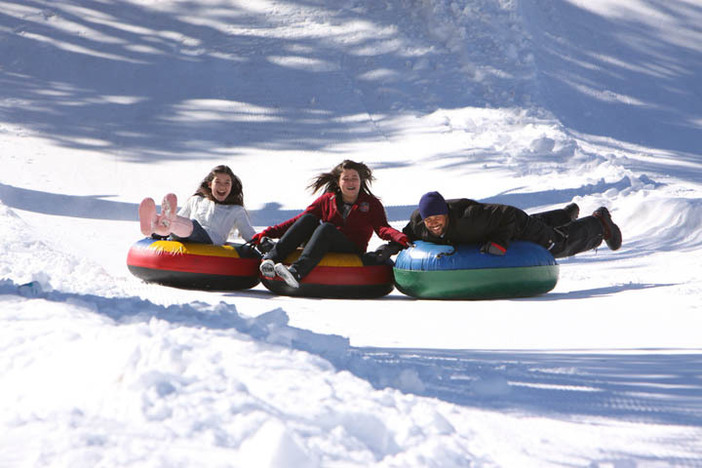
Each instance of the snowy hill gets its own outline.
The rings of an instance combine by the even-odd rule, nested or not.
[[[235,466],[239,467],[336,466],[702,466],[702,282],[702,167],[698,142],[702,140],[702,7],[693,1],[461,0],[309,0],[93,1],[7,0],[0,15],[0,347],[0,466]],[[529,299],[486,301],[429,301],[412,299],[396,291],[378,300],[322,300],[272,296],[264,287],[229,293],[186,291],[142,283],[126,271],[126,251],[140,237],[135,214],[140,199],[173,191],[184,201],[214,164],[228,163],[243,180],[246,205],[258,230],[288,218],[309,204],[308,179],[347,158],[364,161],[374,169],[374,191],[384,202],[392,225],[402,227],[424,191],[514,205],[531,212],[577,202],[584,215],[603,205],[609,207],[625,238],[621,251],[604,248],[561,261],[559,285],[549,294]]]

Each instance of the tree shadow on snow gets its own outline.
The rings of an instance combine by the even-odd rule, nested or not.
[[[0,56],[3,60],[3,73],[0,79],[0,96],[5,101],[3,122],[34,131],[62,146],[111,153],[128,160],[150,163],[160,160],[235,157],[242,148],[317,150],[342,141],[382,140],[391,129],[382,128],[376,115],[393,111],[430,112],[437,108],[477,104],[464,75],[455,73],[451,51],[425,43],[393,11],[382,6],[370,17],[347,7],[347,2],[288,1],[289,7],[325,9],[326,28],[363,21],[375,22],[350,42],[338,38],[343,33],[278,35],[275,15],[234,5],[213,9],[188,0],[161,9],[129,2],[99,2],[80,0],[67,4],[37,0],[8,0],[0,16]],[[431,74],[442,86],[433,87],[405,72],[418,59],[407,57],[406,49],[422,50],[422,63],[440,62],[451,67],[438,66]],[[397,29],[400,45],[393,45],[386,33],[388,28]],[[407,20],[422,23],[408,11]],[[393,78],[381,78],[388,72]]]
[[[702,51],[699,25],[702,21],[702,6],[694,2],[669,2],[665,0],[644,0],[633,6],[639,11],[627,11],[629,4],[609,8],[606,14],[600,14],[595,7],[581,6],[572,1],[528,0],[520,4],[526,27],[532,36],[538,75],[537,81],[547,108],[567,127],[582,133],[601,136],[648,147],[676,151],[675,159],[694,163],[699,162],[699,142],[702,138],[702,89],[699,82],[702,71]],[[684,177],[688,168],[672,163],[667,169]]]
[[[349,371],[378,389],[394,388],[405,393],[438,399],[462,406],[503,411],[533,413],[564,418],[585,416],[615,418],[632,422],[702,426],[702,354],[681,350],[634,350],[615,352],[490,351],[426,349],[360,348],[349,346],[349,340],[340,336],[320,334],[290,326],[287,314],[279,308],[253,318],[240,316],[233,304],[220,303],[216,305],[196,303],[162,306],[137,297],[106,297],[29,288],[7,280],[0,280],[0,295],[17,295],[32,299],[70,303],[113,319],[116,326],[159,319],[178,326],[235,331],[260,342],[262,346],[281,346],[317,355],[331,362],[338,371]]]
[[[602,194],[609,190],[614,189],[619,191],[632,187],[631,181],[628,177],[624,177],[618,181],[612,182],[607,182],[601,180],[595,184],[588,184],[580,187],[556,190],[548,190],[537,192],[531,192],[527,193],[519,192],[520,188],[517,188],[480,200],[485,203],[492,203],[512,205],[519,207],[533,214],[529,207],[540,206],[555,205],[560,203],[564,205],[571,202],[576,196],[584,197],[589,195]],[[645,183],[649,182],[659,187],[662,184],[656,184],[649,180],[646,176],[642,176],[641,182]],[[581,216],[586,215],[590,213],[582,213]]]
[[[633,353],[611,353],[445,350],[361,348],[352,350],[360,358],[361,368],[354,373],[363,375],[377,387],[389,386],[465,406],[485,407],[509,411],[532,411],[566,417],[570,415],[612,417],[633,422],[649,422],[702,426],[702,354],[681,352],[676,354],[660,353],[653,350],[637,350]]]

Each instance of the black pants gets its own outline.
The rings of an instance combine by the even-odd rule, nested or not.
[[[298,247],[306,242],[302,253],[297,261],[292,265],[300,278],[305,277],[320,261],[327,252],[352,253],[360,254],[357,246],[348,237],[338,230],[334,224],[326,222],[322,224],[315,215],[307,214],[299,218],[285,233],[271,250],[263,258],[270,259],[277,263],[281,262]]]
[[[566,211],[560,209],[547,212],[530,215],[523,230],[517,239],[535,242],[549,249],[555,258],[560,258],[570,256],[595,248],[602,243],[604,235],[604,229],[601,222],[593,216],[588,216],[572,221]]]

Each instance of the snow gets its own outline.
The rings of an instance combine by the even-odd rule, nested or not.
[[[702,127],[700,7],[696,1],[458,0],[259,0],[70,2],[3,0],[0,21],[0,350],[0,466],[94,467],[561,466],[623,467],[702,466],[702,222],[700,142]],[[242,178],[247,207],[258,230],[293,216],[313,199],[305,189],[310,178],[347,158],[364,161],[375,170],[373,190],[384,202],[392,225],[401,228],[424,191],[514,205],[531,212],[578,203],[583,215],[606,205],[623,231],[624,246],[615,253],[604,247],[560,261],[560,279],[553,292],[534,298],[485,301],[416,300],[395,291],[380,300],[342,300],[277,297],[262,287],[225,293],[179,290],[141,282],[126,270],[126,252],[140,236],[136,216],[139,200],[173,191],[184,201],[212,166],[226,162]]]

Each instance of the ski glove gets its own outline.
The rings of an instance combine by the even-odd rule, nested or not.
[[[398,241],[393,241],[390,245],[393,243],[398,243],[403,247],[401,248],[406,248],[410,246],[410,241],[408,237],[403,232],[400,237],[396,240]]]
[[[498,255],[500,256],[505,255],[507,249],[504,247],[494,242],[488,242],[484,243],[480,249],[480,253],[485,254]]]
[[[391,256],[396,254],[404,248],[400,243],[394,241],[387,244],[384,244],[379,247],[372,253],[372,259],[379,263],[385,263]]]

